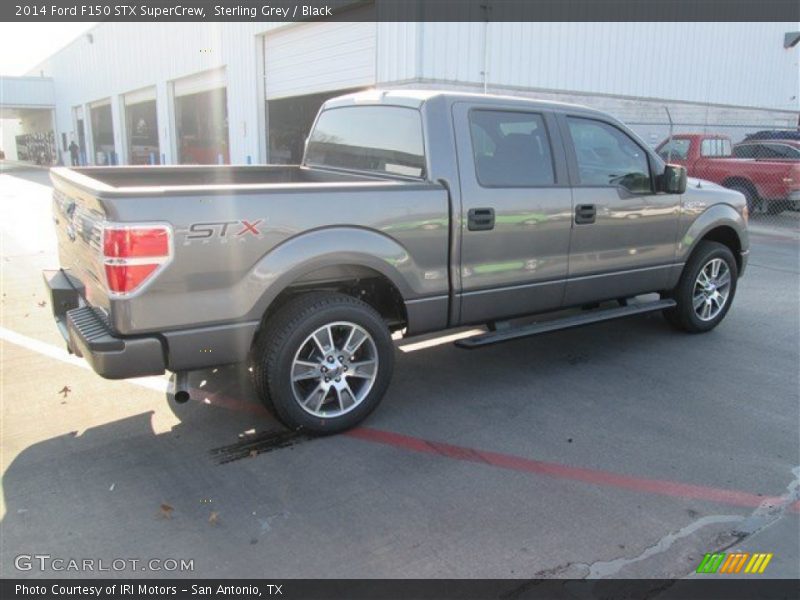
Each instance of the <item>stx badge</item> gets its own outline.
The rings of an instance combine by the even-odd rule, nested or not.
[[[194,223],[190,225],[184,238],[184,246],[196,241],[201,241],[201,243],[208,243],[212,240],[217,240],[222,243],[226,243],[231,240],[244,241],[251,236],[261,238],[261,233],[258,227],[265,220],[264,219],[246,220],[238,220],[219,222],[206,222]]]

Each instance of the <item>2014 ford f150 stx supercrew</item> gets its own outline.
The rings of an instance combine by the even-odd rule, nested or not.
[[[175,399],[188,400],[187,371],[250,360],[255,387],[265,405],[287,426],[320,433],[340,431],[359,423],[377,406],[388,387],[393,367],[393,331],[408,336],[471,324],[488,324],[489,331],[457,342],[466,349],[537,333],[658,310],[675,326],[690,332],[710,331],[725,317],[748,258],[747,210],[744,195],[707,182],[687,181],[685,168],[668,165],[627,127],[606,114],[582,107],[510,97],[421,91],[372,91],[331,99],[322,106],[308,139],[302,165],[143,167],[53,169],[54,213],[62,269],[45,272],[56,321],[71,351],[85,358],[99,375],[114,379],[176,372]],[[513,318],[557,311],[557,315],[520,325]],[[655,291],[654,299],[632,299]]]

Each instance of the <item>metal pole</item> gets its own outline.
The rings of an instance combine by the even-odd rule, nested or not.
[[[486,0],[486,3],[481,5],[481,7],[484,11],[485,15],[484,28],[483,51],[483,69],[482,73],[483,81],[483,93],[488,94],[488,67],[489,45],[489,12],[491,8],[489,5],[489,0]]]
[[[672,151],[673,131],[674,127],[672,118],[668,107],[664,106],[665,111],[667,115],[669,123],[668,154],[668,158],[667,162],[671,164]]]

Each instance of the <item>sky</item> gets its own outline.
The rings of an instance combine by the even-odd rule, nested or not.
[[[12,76],[23,75],[30,69],[46,58],[50,56],[96,24],[92,22],[63,22],[59,23],[42,22],[38,23],[0,23],[0,75]]]

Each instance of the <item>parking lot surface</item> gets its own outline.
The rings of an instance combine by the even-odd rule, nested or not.
[[[689,335],[673,331],[657,314],[510,342],[470,353],[442,339],[399,341],[394,380],[382,405],[361,429],[334,437],[310,439],[287,433],[259,407],[244,368],[230,367],[191,374],[196,400],[178,407],[166,402],[167,377],[117,382],[102,380],[66,351],[51,317],[39,271],[57,266],[47,173],[36,169],[0,173],[0,227],[2,231],[2,484],[0,573],[3,577],[84,576],[299,577],[488,577],[524,579],[546,577],[683,577],[693,572],[705,553],[727,548],[775,553],[767,572],[773,577],[800,577],[800,414],[798,368],[800,357],[800,220],[788,214],[777,228],[753,227],[751,262],[726,321],[709,335]],[[22,554],[81,559],[135,559],[143,562],[117,573],[18,570],[14,559]],[[149,559],[192,560],[192,570],[167,571]]]

